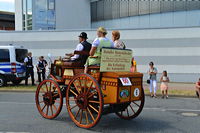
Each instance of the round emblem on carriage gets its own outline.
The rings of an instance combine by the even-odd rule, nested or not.
[[[135,88],[134,92],[134,96],[137,97],[140,95],[140,91],[139,88]]]
[[[128,97],[129,95],[129,91],[127,90],[122,90],[120,93],[120,97],[124,99]]]

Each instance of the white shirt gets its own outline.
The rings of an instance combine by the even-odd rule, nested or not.
[[[75,51],[83,51],[84,48],[82,44],[80,42],[76,47]],[[74,60],[79,58],[79,56],[80,55],[76,54],[70,58],[72,59],[70,60]]]
[[[25,63],[29,62],[28,61],[28,58],[32,58],[28,56],[29,57],[25,57],[24,62]]]
[[[100,44],[100,40],[110,41],[112,45],[110,46],[113,47],[114,47],[114,43],[112,41],[105,37],[106,38],[103,37],[99,37],[101,38],[97,38],[93,41],[92,46],[93,47],[98,47]]]

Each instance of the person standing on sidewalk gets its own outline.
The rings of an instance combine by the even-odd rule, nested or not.
[[[199,77],[199,81],[196,82],[196,93],[199,99],[200,99],[200,79]]]
[[[29,76],[31,76],[32,84],[32,85],[36,85],[34,83],[34,69],[33,71],[34,68],[32,58],[32,53],[30,52],[26,55],[29,55],[24,59],[24,63],[26,67],[26,74],[25,85],[28,85],[28,80]]]
[[[162,97],[164,100],[164,92],[166,96],[166,99],[168,99],[168,89],[169,77],[167,75],[167,71],[163,71],[163,73],[160,79],[161,85],[160,86],[162,93]]]
[[[149,67],[150,67],[148,71],[150,83],[149,90],[150,88],[151,97],[155,97],[156,99],[157,95],[156,97],[157,85],[157,75],[156,77],[157,73],[157,68],[154,67],[154,63],[152,62],[149,63]],[[154,89],[154,93],[153,90],[152,89]]]
[[[41,77],[42,75],[42,79],[45,80],[46,76],[45,75],[46,71],[47,61],[43,59],[45,58],[42,56],[40,56],[38,62],[37,61],[37,66],[35,67],[37,67],[38,81],[41,82]]]

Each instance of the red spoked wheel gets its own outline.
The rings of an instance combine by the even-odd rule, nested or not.
[[[140,100],[136,101],[133,101],[129,103],[124,103],[122,106],[123,110],[122,108],[122,111],[118,112],[116,112],[116,115],[123,119],[128,120],[130,120],[137,117],[141,112],[143,110],[145,99],[144,91],[142,88],[141,96]]]
[[[48,79],[49,80],[45,80],[40,83],[37,88],[35,98],[37,108],[39,112],[44,118],[51,119],[56,118],[58,116],[62,109],[63,103],[63,99],[60,87],[59,86],[55,81]]]
[[[80,74],[76,76],[69,82],[68,88],[66,92],[66,104],[69,115],[73,122],[78,126],[82,128],[90,128],[95,126],[99,121],[101,117],[103,109],[103,98],[101,90],[96,80],[91,76],[87,74]]]

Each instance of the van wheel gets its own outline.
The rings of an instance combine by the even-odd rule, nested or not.
[[[15,80],[11,82],[15,85],[19,85],[22,81],[21,79],[17,80]]]
[[[4,84],[5,86],[7,82],[6,81],[4,77],[5,76],[0,75],[0,87],[4,86]]]

